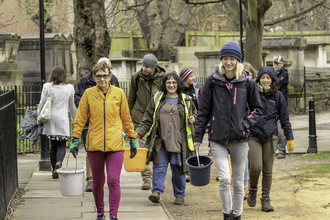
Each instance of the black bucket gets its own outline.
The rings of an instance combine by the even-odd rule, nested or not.
[[[199,158],[201,166],[199,168],[198,165],[197,156],[192,156],[187,159],[186,162],[189,171],[190,183],[195,186],[204,186],[210,183],[210,173],[212,162],[213,162],[211,158],[206,156],[199,156]]]

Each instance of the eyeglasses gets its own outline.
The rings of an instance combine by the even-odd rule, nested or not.
[[[104,78],[106,80],[111,76],[108,74],[105,75],[95,75],[95,77],[97,80],[101,80],[101,78]]]
[[[177,85],[177,82],[175,81],[173,82],[166,82],[166,85],[172,85],[170,84],[174,85]]]

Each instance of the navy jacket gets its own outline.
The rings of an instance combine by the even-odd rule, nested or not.
[[[284,97],[286,101],[287,104],[287,89],[289,78],[288,80],[288,75],[287,68],[286,70],[283,66],[277,73],[277,80],[280,86],[281,86],[279,90],[284,96]]]
[[[209,140],[226,144],[242,141],[249,141],[249,129],[256,123],[263,113],[263,109],[258,92],[256,83],[249,77],[243,73],[238,79],[233,79],[230,84],[220,72],[219,74],[219,69],[217,68],[214,73],[207,78],[200,99],[197,119],[195,125],[195,133],[194,142],[202,143],[202,141],[206,126],[210,122]],[[247,103],[251,113],[247,114]]]
[[[276,97],[275,93],[269,96],[264,96],[261,92],[260,95],[261,101],[264,108],[264,112],[259,120],[251,129],[251,136],[256,136],[262,140],[266,140],[271,137],[272,134],[278,136],[277,123],[277,114],[278,116],[282,127],[287,140],[293,140],[293,136],[291,126],[287,109],[286,101],[283,94],[281,92],[277,91],[279,93],[278,108],[277,110],[276,105]],[[256,81],[258,82],[261,75],[266,72],[270,75],[272,79],[278,82],[274,68],[264,66],[260,68]]]

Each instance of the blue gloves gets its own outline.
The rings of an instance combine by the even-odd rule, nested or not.
[[[72,137],[70,148],[70,152],[72,153],[75,158],[76,158],[76,157],[78,154],[79,144],[79,140],[78,138]]]
[[[130,142],[130,151],[131,153],[130,158],[134,158],[137,153],[137,149],[136,140],[137,139],[129,137],[130,141],[129,144]]]

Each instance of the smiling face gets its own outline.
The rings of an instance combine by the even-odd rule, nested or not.
[[[262,87],[263,86],[265,88],[270,87],[271,83],[272,83],[272,79],[268,73],[264,73],[260,76],[259,81]]]
[[[236,58],[227,56],[222,58],[222,62],[226,70],[226,71],[231,72],[233,72],[235,69],[237,65],[238,60]]]
[[[98,87],[102,90],[106,90],[108,88],[111,77],[111,71],[109,75],[108,69],[104,69],[106,70],[104,71],[101,69],[97,71],[94,76],[94,80],[96,81]]]
[[[172,95],[177,94],[177,87],[178,89],[177,81],[172,77],[166,80],[166,87],[167,93],[168,95]]]

